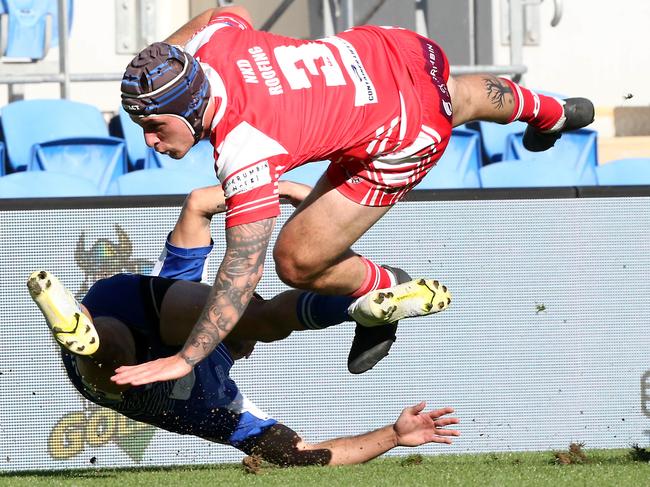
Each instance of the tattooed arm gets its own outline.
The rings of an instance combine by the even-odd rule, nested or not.
[[[160,381],[173,380],[187,375],[196,363],[208,356],[236,325],[249,302],[262,274],[265,256],[270,238],[275,222],[275,217],[257,222],[230,227],[226,232],[227,249],[201,317],[195,325],[184,347],[178,354],[138,365],[119,367],[111,380],[118,384],[131,384],[135,386]]]
[[[262,275],[265,257],[269,241],[275,222],[275,218],[228,228],[226,232],[227,249],[201,317],[195,325],[180,354],[189,365],[193,366],[208,355],[230,332],[239,320],[249,302]]]

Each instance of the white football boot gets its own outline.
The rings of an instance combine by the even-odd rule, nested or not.
[[[445,310],[451,302],[451,295],[446,287],[436,280],[420,278],[385,289],[373,291],[355,300],[348,308],[348,314],[358,323],[367,327],[373,327],[393,323],[404,318],[424,316]]]
[[[91,355],[96,352],[99,346],[99,338],[96,330],[91,320],[83,313],[80,305],[70,292],[65,288],[55,276],[48,272],[43,270],[32,273],[28,280],[27,284],[31,297],[41,310],[56,341],[66,350],[77,355]]]

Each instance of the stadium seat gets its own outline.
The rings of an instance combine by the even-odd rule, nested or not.
[[[0,55],[10,58],[22,58],[34,60],[39,60],[45,57],[50,47],[58,47],[58,17],[57,0],[2,0],[3,7],[0,7],[0,20],[2,40],[0,42]],[[68,24],[71,28],[73,13],[73,0],[68,0]]]
[[[501,124],[494,122],[478,121],[477,123],[481,138],[482,149],[486,159],[486,164],[503,160],[506,147],[507,137],[514,133],[519,133],[524,131],[526,127],[525,123],[519,121],[508,124]]]
[[[4,143],[0,141],[0,176],[3,176],[5,173],[5,150]]]
[[[52,13],[53,17],[52,26],[51,47],[58,47],[59,40],[58,19],[58,0],[48,0],[49,5],[47,10]],[[67,0],[68,16],[68,34],[69,36],[72,28],[74,8],[74,0]]]
[[[283,180],[293,181],[305,184],[313,187],[319,179],[325,172],[330,163],[329,161],[318,161],[302,165],[283,174],[280,179]]]
[[[596,172],[599,185],[603,186],[618,185],[650,185],[650,158],[628,158],[611,161],[596,168]]]
[[[46,197],[62,197],[95,196],[101,195],[97,187],[90,181],[84,178],[78,177],[68,174],[42,171],[44,172],[21,172],[0,177],[0,198],[23,198]]]
[[[28,167],[28,171],[50,171],[75,175],[91,180],[98,188],[101,193],[106,192],[111,182],[117,177],[125,173],[127,168],[125,143],[121,139],[83,137],[85,138],[63,139],[33,145],[33,156]]]
[[[219,183],[215,176],[211,176],[204,173],[182,170],[156,168],[152,169],[145,169],[132,172],[125,174],[117,178],[111,185],[107,194],[112,195],[147,195],[170,194],[187,194],[196,188],[214,185]]]
[[[481,187],[486,188],[507,188],[530,187],[564,187],[581,185],[580,175],[571,164],[567,164],[566,161],[558,160],[541,161],[533,160],[506,160],[487,165],[480,169]]]
[[[82,161],[92,162],[92,166],[83,173],[89,175],[91,170],[97,170],[91,178],[99,184],[104,184],[107,172],[113,178],[126,171],[126,157],[115,153],[125,152],[124,140],[108,137],[108,130],[101,112],[95,107],[81,103],[64,100],[28,100],[13,102],[2,108],[2,124],[7,152],[8,167],[11,172],[28,168],[36,170],[49,169],[45,159],[55,161],[51,167],[77,175]],[[89,144],[88,149],[95,157],[106,156],[106,159],[89,159],[81,148],[84,143]],[[63,164],[65,158],[69,158],[69,162]],[[39,143],[42,150],[38,150]]]
[[[148,151],[145,157],[144,166],[145,169],[158,168],[181,170],[196,172],[214,177],[215,175],[214,162],[214,149],[209,140],[203,139],[190,149],[190,151],[181,159],[176,160],[167,155],[158,153],[151,148],[147,147]],[[142,140],[142,131],[140,128],[140,137]]]
[[[121,106],[119,112],[119,122],[122,135],[126,143],[130,170],[145,169],[145,160],[152,155],[149,148],[146,144],[143,135],[143,129],[129,118],[130,117]]]
[[[442,189],[465,188],[480,188],[479,169],[481,165],[480,138],[478,132],[472,130],[455,128],[452,132],[450,141],[444,153],[435,167],[431,169],[421,182],[417,185],[416,189]]]
[[[530,152],[523,147],[523,133],[511,134],[507,140],[505,158],[511,160],[517,159],[542,162],[546,161],[551,162],[560,160],[572,165],[579,177],[579,185],[596,185],[595,169],[598,164],[597,153],[597,131],[581,129],[576,131],[564,133],[552,149],[542,152]]]

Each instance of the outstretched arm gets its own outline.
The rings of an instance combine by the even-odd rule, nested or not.
[[[186,198],[177,221],[169,237],[169,242],[176,247],[189,248],[205,247],[211,244],[211,237],[210,226],[213,215],[226,211],[225,198],[221,185],[216,185],[193,190]]]
[[[326,465],[344,465],[364,463],[398,446],[414,447],[430,443],[452,444],[452,438],[461,434],[456,430],[447,429],[444,427],[459,423],[458,418],[448,417],[455,410],[447,408],[424,412],[425,403],[422,402],[414,406],[405,408],[395,423],[362,435],[335,439],[313,444],[305,443],[296,432],[281,424],[275,425],[258,437],[252,438],[239,447],[249,454],[258,455],[269,462],[283,466]]]
[[[249,13],[244,7],[238,6],[226,6],[207,10],[192,19],[163,41],[175,45],[185,45],[191,39],[194,34],[208,24],[212,18],[225,13],[232,13],[241,17],[252,25],[252,20]]]
[[[169,239],[170,243],[176,247],[189,248],[203,247],[211,244],[210,224],[213,216],[226,211],[225,195],[220,185],[216,185],[193,190],[185,200],[181,212]],[[306,197],[313,188],[304,184],[288,181],[279,181],[279,192],[280,196],[287,199],[292,205],[297,207]]]

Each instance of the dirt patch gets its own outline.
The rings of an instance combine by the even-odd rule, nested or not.
[[[414,455],[409,455],[402,459],[400,463],[401,466],[406,467],[415,465],[419,465],[423,463],[423,456],[419,454],[412,454]]]
[[[242,464],[245,472],[251,474],[259,474],[261,470],[262,464],[262,457],[255,455],[250,456],[243,457]]]
[[[588,462],[589,460],[583,449],[585,445],[582,443],[570,443],[568,451],[562,452],[554,452],[554,463],[563,465],[576,464],[583,464]]]

